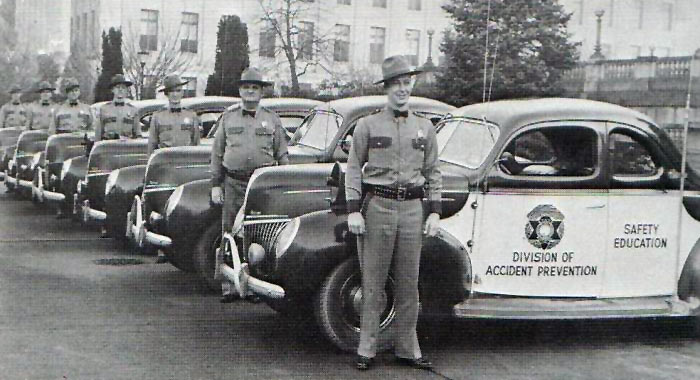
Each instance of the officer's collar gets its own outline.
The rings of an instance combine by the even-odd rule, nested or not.
[[[169,103],[169,110],[172,112],[181,112],[182,108],[182,106],[180,102],[176,103]]]
[[[47,106],[50,105],[50,101],[42,101],[39,103],[43,106]]]
[[[125,101],[124,100],[120,101],[114,100],[113,102],[115,106],[123,106],[125,105]]]
[[[409,107],[405,107],[403,110],[396,109],[388,105],[385,107],[385,111],[390,118],[394,118],[398,117],[397,114],[400,113],[406,117],[410,116],[411,113]]]
[[[71,106],[77,106],[79,102],[78,100],[73,101],[69,100],[68,103]]]
[[[16,102],[12,101],[12,104],[15,105],[19,105],[22,103],[20,101]]]

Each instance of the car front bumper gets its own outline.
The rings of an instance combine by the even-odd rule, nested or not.
[[[138,246],[142,248],[147,246],[151,246],[159,248],[169,248],[172,244],[172,240],[170,237],[153,232],[148,230],[144,214],[143,213],[143,202],[140,196],[136,195],[134,198],[134,204],[131,210],[127,214],[127,219],[126,234],[129,239],[135,242]]]
[[[220,263],[220,268],[221,274],[224,280],[233,283],[239,295],[243,298],[250,294],[253,294],[272,299],[283,299],[285,296],[285,291],[281,286],[264,281],[250,275],[247,263],[241,263],[238,249],[233,236],[227,232],[223,237],[224,241],[224,251],[223,255],[232,257],[232,267],[225,263]]]
[[[83,222],[87,223],[92,222],[104,222],[107,218],[106,212],[98,210],[91,208],[89,200],[85,200],[81,206]]]

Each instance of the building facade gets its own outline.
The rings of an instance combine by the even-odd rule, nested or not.
[[[222,15],[238,15],[248,28],[251,64],[262,68],[268,79],[274,81],[278,88],[289,84],[289,65],[280,50],[279,38],[273,39],[269,24],[264,19],[264,8],[277,9],[282,3],[278,0],[158,0],[146,2],[141,0],[72,0],[70,15],[70,31],[72,46],[92,52],[95,59],[99,58],[100,34],[112,27],[122,29],[126,66],[127,56],[140,52],[138,59],[144,61],[145,73],[169,52],[176,54],[187,63],[181,72],[182,77],[193,80],[187,90],[190,95],[203,95],[208,77],[214,69],[218,23]],[[382,58],[395,54],[411,55],[414,64],[422,65],[430,54],[437,59],[442,32],[450,23],[438,0],[297,0],[304,8],[297,15],[293,31],[295,44],[311,43],[315,46],[297,62],[300,68],[307,68],[299,80],[302,88],[311,88],[328,79],[376,78],[379,74]],[[432,50],[428,52],[429,41]]]
[[[692,55],[700,45],[700,31],[694,24],[700,11],[700,1],[694,0],[558,0],[565,10],[572,13],[568,28],[573,40],[582,43],[580,51],[582,60],[587,60],[594,52],[597,36],[597,20],[596,11],[602,11],[601,20],[601,52],[606,59],[631,59],[636,57],[653,55],[658,57],[681,56]]]
[[[16,0],[15,19],[15,27],[18,45],[39,53],[51,54],[60,57],[67,57],[70,50],[70,14],[71,0]]]

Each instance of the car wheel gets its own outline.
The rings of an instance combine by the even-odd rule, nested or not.
[[[354,352],[359,344],[362,300],[361,275],[357,258],[353,257],[348,259],[335,268],[325,280],[317,296],[315,307],[316,320],[323,334],[336,346],[343,351]],[[380,316],[380,330],[377,341],[377,351],[383,351],[389,349],[391,344],[390,330],[395,318],[395,309],[393,293],[393,280],[390,275],[385,288],[386,304]]]
[[[210,290],[221,292],[221,281],[214,278],[216,254],[216,250],[219,246],[221,242],[221,226],[217,222],[208,227],[204,233],[197,242],[195,246],[193,260],[195,269],[199,277],[207,286]]]

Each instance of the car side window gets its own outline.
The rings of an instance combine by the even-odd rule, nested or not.
[[[613,176],[636,177],[644,177],[653,176],[657,174],[659,166],[655,163],[649,151],[636,139],[630,135],[618,132],[611,132],[609,140],[609,156],[611,168]]]
[[[201,126],[202,130],[200,131],[202,137],[207,136],[213,127],[216,123],[222,113],[223,112],[205,112],[200,114],[199,113],[199,117],[201,122]]]
[[[516,176],[546,176],[569,177],[584,177],[592,175],[595,171],[597,160],[597,136],[595,131],[589,128],[573,126],[559,126],[542,128],[525,132],[511,140],[501,157],[500,162],[501,169],[508,174]]]

